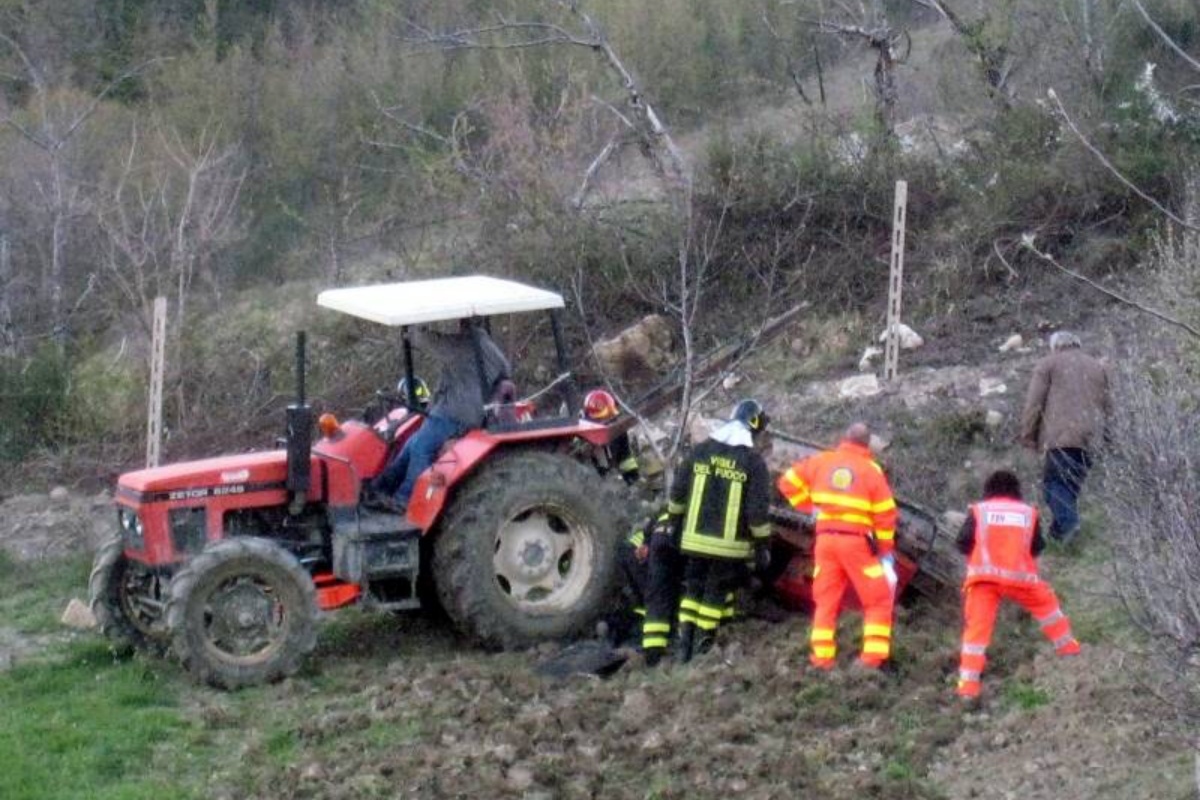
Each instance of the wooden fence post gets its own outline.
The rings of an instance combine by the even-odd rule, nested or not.
[[[147,434],[146,467],[156,467],[160,464],[162,432],[162,405],[167,303],[166,297],[155,298],[153,309],[151,369]]]
[[[884,370],[884,381],[894,381],[898,374],[899,344],[899,328],[901,316],[907,194],[907,181],[900,180],[896,182],[895,193],[892,245],[890,266]]]

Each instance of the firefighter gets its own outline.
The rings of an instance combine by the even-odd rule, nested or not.
[[[650,667],[657,664],[669,643],[672,617],[677,607],[679,591],[680,559],[670,517],[665,512],[650,517],[618,546],[618,561],[624,577],[624,613],[610,621],[609,632],[614,644],[620,644],[631,630],[639,630],[641,648]]]
[[[414,382],[414,396],[417,404],[416,409],[422,413],[427,413],[431,399],[431,393],[425,381],[419,377],[415,377]],[[406,405],[410,402],[410,398],[408,388],[408,379],[406,377],[401,379],[397,385],[397,393],[402,403]]]
[[[864,612],[863,643],[858,663],[874,670],[884,666],[890,656],[895,583],[894,538],[897,516],[895,501],[883,470],[873,458],[869,447],[870,431],[864,423],[851,424],[838,446],[793,464],[778,481],[778,488],[794,509],[815,515],[815,532],[813,586],[814,613],[810,637],[810,664],[821,670],[833,669],[836,658],[836,627],[843,595],[848,585],[853,585]]]
[[[637,458],[633,451],[628,433],[623,431],[613,439],[604,450],[607,463],[603,465],[606,471],[615,465],[623,480],[628,484],[634,484],[640,477],[640,466]],[[607,422],[616,418],[619,414],[619,409],[615,399],[611,393],[603,389],[594,389],[586,395],[583,406],[583,414],[586,419],[596,422]]]
[[[1011,471],[999,470],[987,477],[983,488],[984,500],[971,506],[958,538],[959,549],[968,557],[967,574],[963,585],[964,619],[957,694],[972,703],[980,696],[982,674],[998,608],[1002,600],[1012,600],[1031,613],[1060,656],[1077,655],[1081,648],[1051,586],[1039,577],[1036,559],[1045,546],[1037,510],[1023,501],[1019,479]]]
[[[721,621],[732,615],[733,589],[745,578],[747,562],[753,560],[764,570],[768,562],[770,479],[766,464],[754,445],[754,437],[765,432],[769,420],[760,403],[748,398],[737,405],[730,421],[697,447],[678,469],[671,490],[668,511],[679,534],[679,550],[684,558],[682,596],[679,603],[675,651],[682,664],[711,648]],[[648,615],[646,625],[663,622]]]

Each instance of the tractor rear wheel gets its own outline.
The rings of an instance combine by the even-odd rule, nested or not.
[[[100,632],[108,638],[114,650],[142,649],[151,651],[165,649],[167,638],[159,576],[142,565],[127,558],[124,554],[124,539],[119,533],[104,543],[97,552],[89,579],[90,607]]]
[[[317,605],[313,581],[294,556],[269,540],[256,538],[235,538],[215,542],[185,565],[174,577],[166,616],[173,647],[186,668],[201,682],[228,689],[271,682],[295,673],[315,646]]]
[[[504,455],[486,464],[458,491],[434,541],[433,573],[441,605],[459,629],[486,647],[510,649],[574,635],[588,629],[613,601],[617,584],[616,543],[629,526],[628,503],[613,482],[600,478],[593,469],[565,455],[542,451],[527,451]]]

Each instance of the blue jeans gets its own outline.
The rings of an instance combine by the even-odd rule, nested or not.
[[[406,507],[417,479],[434,461],[440,448],[448,439],[461,434],[461,427],[452,420],[438,416],[427,416],[420,428],[404,444],[400,452],[374,481],[374,487],[381,492],[389,492],[398,484],[392,496],[398,504]]]
[[[1045,458],[1043,482],[1044,498],[1053,518],[1050,528],[1050,537],[1056,540],[1068,540],[1073,537],[1079,525],[1079,517],[1077,507],[1078,496],[1091,465],[1091,458],[1086,450],[1079,448],[1061,448],[1048,450]]]

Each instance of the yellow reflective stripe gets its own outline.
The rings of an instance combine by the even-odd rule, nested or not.
[[[689,598],[683,598],[680,602],[680,609],[697,611],[700,607],[698,602]]]
[[[645,608],[641,607],[637,607],[633,609],[633,613],[638,616],[645,617],[647,612]]]
[[[790,505],[794,508],[807,503],[809,499],[806,494],[804,495],[797,495],[787,498]]]
[[[643,637],[642,642],[643,649],[666,648],[668,644],[668,639],[665,637],[659,637]]]
[[[875,533],[876,538],[881,541],[890,541],[894,540],[895,534],[895,530],[877,530]]]
[[[715,630],[719,627],[719,620],[701,619],[703,618],[693,621],[697,628],[708,631]]]
[[[840,521],[861,524],[868,527],[872,526],[873,522],[872,518],[863,514],[830,512],[822,510],[817,513],[816,517],[817,521]]]
[[[756,539],[760,539],[769,537],[771,533],[771,526],[767,523],[751,526],[750,529],[751,536]]]
[[[835,635],[835,629],[817,628],[812,628],[810,635],[810,640],[813,642],[821,642],[834,641]]]
[[[630,456],[619,463],[618,468],[620,472],[629,472],[639,469],[639,464],[636,457]]]
[[[670,633],[670,624],[665,622],[658,622],[646,621],[643,625],[643,633]]]
[[[887,657],[891,651],[887,641],[872,640],[864,643],[862,652],[866,655],[877,655]]]
[[[807,488],[807,484],[796,473],[791,467],[783,474],[786,481],[797,489],[806,490]]]
[[[732,482],[730,486],[726,507],[724,530],[724,539],[729,540],[737,539],[740,517],[743,484],[739,482]]]
[[[684,531],[684,537],[695,533],[701,508],[708,475],[698,474],[695,478],[692,488]]]
[[[822,659],[830,659],[836,657],[836,646],[831,645],[825,646],[818,646],[814,645],[812,648],[813,655]]]
[[[814,504],[838,506],[844,508],[865,511],[872,511],[872,503],[867,499],[843,494],[827,492],[815,492],[811,494]]]
[[[696,623],[697,617],[688,611],[680,611],[678,615],[678,621],[681,623]]]
[[[736,609],[731,605],[722,610],[722,619],[731,619],[735,617],[736,613]]]
[[[820,573],[821,569],[820,565],[815,565],[813,569],[813,578],[815,579]]]
[[[627,541],[635,547],[641,547],[644,543],[644,531],[638,529],[635,533],[628,537]]]
[[[667,506],[667,513],[670,515],[680,515],[686,510],[687,506],[684,504],[671,499]]]
[[[882,565],[874,564],[863,569],[863,574],[869,578],[878,578],[884,576],[884,571]]]
[[[685,532],[681,540],[680,547],[683,552],[687,553],[705,555],[726,559],[745,559],[751,554],[751,543],[747,540],[738,540],[728,541],[723,538],[696,533],[690,533]]]
[[[706,605],[699,605],[698,612],[701,616],[719,620],[723,614],[723,609],[719,607],[715,607]]]
[[[863,631],[864,637],[890,637],[891,629],[891,625],[875,624],[865,624]]]
[[[885,500],[875,503],[870,506],[870,510],[875,513],[882,513],[896,508],[896,504],[893,498],[890,497]]]

